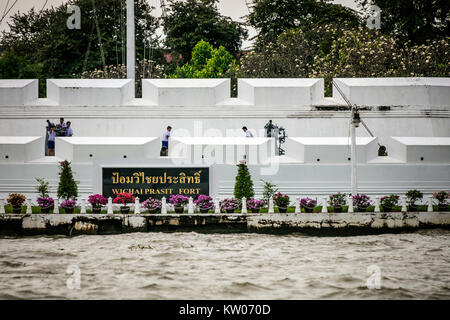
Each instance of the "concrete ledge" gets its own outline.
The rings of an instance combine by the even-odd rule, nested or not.
[[[62,234],[70,236],[82,234],[117,234],[131,232],[166,231],[227,232],[256,232],[273,233],[298,232],[316,235],[350,235],[408,231],[412,231],[421,228],[450,228],[450,212],[394,212],[390,213],[343,213],[339,214],[325,213],[275,214],[157,214],[128,215],[116,214],[112,215],[98,214],[6,214],[0,215],[0,234],[30,235],[43,234]]]
[[[445,107],[450,105],[450,78],[416,77],[411,78],[335,78],[334,80],[347,98],[353,103],[359,106],[412,106]],[[337,101],[344,102],[342,97],[333,85],[333,96]]]
[[[142,98],[158,106],[180,106],[184,107],[191,106],[197,106],[201,107],[210,106],[214,106],[220,102],[230,97],[230,79],[144,79],[142,82]]]
[[[34,79],[30,80],[20,79],[2,79],[0,82],[0,106],[23,106],[26,104],[37,101],[38,97],[38,80]]]
[[[134,99],[133,92],[133,81],[129,79],[47,79],[47,98],[55,102],[60,106],[120,106],[129,102]]]
[[[324,79],[294,78],[268,78],[266,79],[238,79],[238,98],[251,104],[257,106],[309,106],[321,103],[324,97]]]

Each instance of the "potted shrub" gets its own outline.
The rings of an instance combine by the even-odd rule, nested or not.
[[[251,210],[252,213],[259,213],[261,208],[264,206],[264,201],[262,200],[257,200],[252,198],[248,200],[246,204],[248,209]]]
[[[445,191],[438,191],[440,192],[435,192],[432,197],[438,201],[438,210],[441,211],[447,211],[448,209],[448,205],[447,200],[449,197],[449,192]]]
[[[300,201],[300,207],[304,209],[306,213],[312,213],[317,204],[317,200],[312,199],[307,197],[308,198],[302,198]]]
[[[199,209],[201,213],[208,213],[208,211],[214,209],[214,203],[212,197],[205,195],[199,195],[197,199],[194,202],[194,203]]]
[[[22,204],[25,202],[26,198],[23,194],[17,193],[11,193],[8,198],[7,201],[7,203],[11,205],[13,213],[18,214],[16,213],[21,213],[22,208]]]
[[[407,201],[409,206],[409,211],[417,211],[417,207],[418,207],[416,203],[417,200],[421,200],[423,198],[423,194],[421,191],[413,189],[406,192]]]
[[[391,212],[393,207],[398,205],[399,201],[399,196],[394,194],[392,194],[388,196],[381,197],[380,202],[384,212]]]
[[[76,205],[76,203],[75,199],[68,199],[64,201],[63,201],[60,206],[62,208],[65,210],[65,213],[70,214],[74,212],[74,209]]]
[[[357,212],[366,212],[368,206],[370,206],[372,202],[370,199],[370,197],[365,194],[355,194],[357,195],[353,196],[352,195],[353,207],[356,208]]]
[[[171,195],[169,199],[169,203],[170,203],[174,206],[176,214],[177,213],[183,213],[184,211],[184,206],[188,203],[189,199],[188,197],[181,195]]]
[[[148,209],[149,213],[152,214],[156,213],[160,210],[162,205],[161,200],[160,200],[153,198],[149,198],[143,202],[141,206],[144,208]]]
[[[279,192],[275,194],[273,198],[274,200],[274,202],[277,206],[279,210],[279,213],[286,213],[287,211],[287,207],[288,207],[290,202],[289,200],[289,196],[283,194]]]
[[[95,213],[101,213],[102,207],[102,206],[107,204],[107,199],[102,195],[99,194],[89,195],[88,201],[92,206],[92,212]]]
[[[333,208],[333,212],[337,213],[341,213],[342,212],[342,208],[346,203],[346,195],[339,192],[337,194],[333,194],[329,195],[329,203]]]
[[[115,203],[122,204],[122,206],[120,208],[122,214],[128,214],[130,210],[130,207],[125,204],[130,203],[131,203],[135,201],[135,197],[130,193],[123,192],[125,193],[118,193],[116,197],[113,201]]]
[[[221,210],[222,210],[228,213],[234,213],[234,211],[240,207],[240,204],[238,199],[234,198],[229,198],[222,200],[220,203]]]
[[[54,199],[50,197],[39,197],[38,196],[37,201],[42,213],[49,213],[50,209],[54,206]]]

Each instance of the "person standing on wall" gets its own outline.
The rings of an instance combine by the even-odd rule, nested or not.
[[[65,122],[63,117],[60,118],[60,123],[56,125],[56,131],[58,136],[65,136],[66,134],[66,128],[67,126]]]
[[[168,140],[170,136],[170,132],[172,128],[171,126],[168,126],[166,132],[165,131],[162,137],[162,150],[162,151],[165,151],[165,156],[168,156]],[[163,149],[164,147],[166,149],[164,150]],[[161,155],[163,154],[161,151]]]
[[[253,134],[248,130],[246,126],[245,125],[242,129],[245,133],[247,138],[252,138],[253,136]]]
[[[55,154],[55,148],[56,126],[52,125],[50,129],[50,131],[48,139],[48,156],[54,156]]]
[[[71,122],[69,121],[67,122],[66,131],[66,136],[70,136],[69,137],[73,136],[73,130],[71,126]]]

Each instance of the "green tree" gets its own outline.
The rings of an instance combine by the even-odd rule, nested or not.
[[[265,181],[261,179],[261,180],[264,184],[263,189],[263,200],[265,205],[267,205],[269,204],[269,200],[278,192],[278,188],[277,185],[274,184],[269,181]]]
[[[178,1],[170,0],[170,12],[167,16],[163,18],[163,28],[166,36],[165,43],[174,53],[181,53],[184,62],[189,61],[191,57],[191,52],[195,45],[201,40],[206,41],[216,48],[222,46],[234,56],[239,52],[242,41],[247,37],[247,32],[244,28],[241,23],[233,21],[228,17],[222,16],[217,9],[217,4],[218,0],[196,0]]]
[[[446,0],[358,0],[360,7],[369,14],[368,8],[371,4],[376,5],[381,8],[381,32],[397,37],[403,43],[409,41],[416,44],[421,44],[429,40],[446,38],[450,33],[450,1]]]
[[[43,67],[43,63],[32,63],[25,58],[14,53],[14,51],[7,51],[0,55],[0,79],[32,79],[39,78],[41,74]]]
[[[69,77],[87,70],[103,69],[103,61],[99,44],[101,40],[104,55],[105,65],[116,65],[125,63],[126,41],[126,10],[125,0],[71,0],[66,3],[38,12],[33,9],[26,13],[16,13],[9,24],[11,30],[2,33],[0,44],[0,50],[7,52],[13,51],[31,63],[42,63],[42,78]],[[157,27],[157,19],[151,15],[152,8],[146,0],[135,0],[136,57],[143,60],[144,46],[143,42],[145,34],[154,34]],[[69,16],[67,9],[67,5],[78,5],[81,10],[81,30],[67,28],[66,23]],[[96,20],[98,24],[100,33],[100,40],[97,35]]]
[[[58,198],[68,199],[72,198],[76,198],[78,196],[78,192],[77,185],[73,177],[72,169],[71,169],[69,161],[66,160],[59,163],[60,171],[59,173],[60,177],[57,193]]]
[[[244,196],[247,199],[254,197],[253,183],[251,175],[245,162],[242,162],[237,165],[238,167],[238,172],[236,178],[234,189],[234,197],[241,200]]]
[[[250,13],[247,17],[247,23],[258,31],[257,40],[257,48],[263,43],[268,43],[275,40],[279,34],[292,28],[301,28],[306,30],[315,26],[322,25],[327,23],[338,24],[345,22],[355,26],[359,24],[360,21],[355,11],[337,4],[329,4],[330,0],[254,0]]]

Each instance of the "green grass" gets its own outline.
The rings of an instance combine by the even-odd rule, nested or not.
[[[419,205],[417,211],[426,212],[428,207],[427,205]],[[37,206],[32,206],[32,213],[41,213],[41,209]],[[5,205],[5,213],[12,213],[12,205]],[[292,206],[287,208],[287,213],[294,213],[296,207]],[[401,206],[396,206],[392,208],[392,212],[401,212]],[[322,206],[318,206],[314,208],[314,213],[320,213],[322,210]],[[370,206],[367,208],[367,212],[374,212],[374,206]],[[260,213],[267,213],[269,208],[264,208],[260,210]],[[343,206],[342,212],[348,212],[348,206]],[[26,214],[26,206],[22,206],[22,214]],[[438,211],[438,206],[433,204],[433,211]],[[75,207],[74,213],[80,213],[80,209]],[[327,207],[328,212],[333,212],[332,207]],[[59,209],[60,214],[65,214],[64,209]],[[274,207],[274,212],[279,213],[278,207]],[[241,213],[239,209],[235,209],[234,213]],[[93,212],[88,208],[86,211],[88,214]],[[102,209],[101,214],[105,214],[108,212]],[[212,214],[216,211],[212,210],[209,210],[208,213]],[[116,211],[113,213],[119,214],[122,212]],[[379,211],[383,212],[382,206]],[[305,212],[302,207],[301,212]],[[251,209],[247,211],[251,214]],[[134,213],[131,209],[130,214]],[[187,211],[183,212],[187,214]]]

